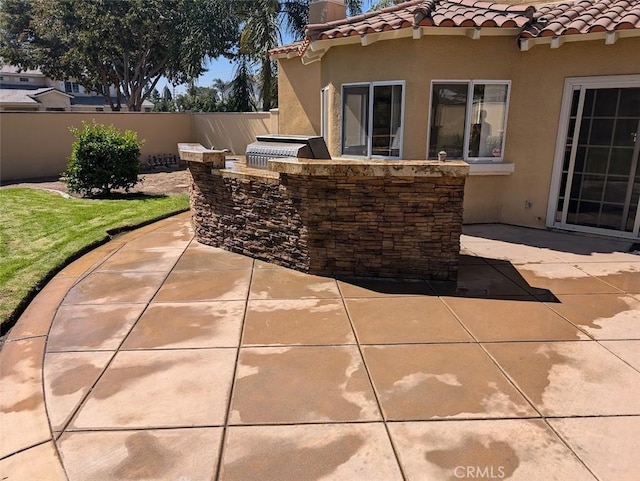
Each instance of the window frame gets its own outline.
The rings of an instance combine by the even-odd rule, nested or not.
[[[321,89],[321,100],[320,98],[321,106],[321,135],[325,141],[326,144],[328,144],[328,140],[329,134],[328,130],[329,102],[329,86],[327,85]]]
[[[433,92],[434,84],[467,84],[467,102],[465,108],[465,119],[463,141],[463,159],[449,159],[452,160],[462,160],[469,163],[480,164],[505,163],[504,153],[507,133],[511,88],[511,80],[463,79],[433,79],[430,84],[427,131],[426,158],[429,159],[429,154],[431,138],[431,129],[433,101]],[[501,155],[498,157],[469,157],[469,141],[471,133],[471,119],[473,104],[473,94],[475,85],[506,85],[507,87]]]
[[[392,81],[383,81],[365,82],[343,83],[341,86],[341,108],[340,131],[340,156],[347,158],[365,159],[386,160],[399,160],[403,158],[404,138],[404,130],[406,106],[406,80],[394,80]],[[379,86],[400,86],[402,90],[401,101],[400,129],[399,156],[392,156],[372,155],[373,145],[373,136],[372,138],[373,124],[374,89]],[[350,87],[368,87],[368,102],[367,141],[367,154],[363,155],[344,154],[344,145],[345,93],[345,89]]]
[[[64,90],[66,93],[73,94],[79,94],[80,92],[80,86],[77,82],[69,81],[64,81]]]

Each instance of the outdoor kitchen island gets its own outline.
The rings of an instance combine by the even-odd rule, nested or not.
[[[359,276],[455,280],[458,271],[464,187],[469,165],[460,161],[327,159],[281,158],[268,160],[266,169],[249,168],[244,161],[226,161],[225,152],[206,150],[198,144],[179,144],[181,159],[187,161],[191,178],[190,203],[196,238],[200,242],[308,273],[340,277]]]

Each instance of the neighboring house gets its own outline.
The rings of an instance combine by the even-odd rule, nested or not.
[[[72,96],[51,87],[31,89],[0,89],[0,111],[37,111],[41,110],[52,111],[66,111],[71,110],[71,102]]]
[[[465,189],[465,223],[498,222],[536,227],[549,227],[639,239],[640,223],[640,171],[638,167],[640,140],[640,0],[591,0],[529,5],[507,5],[467,0],[415,0],[345,20],[342,0],[313,1],[305,40],[271,51],[279,63],[279,129],[282,134],[323,134],[333,157],[397,159],[437,159],[438,153],[445,150],[449,159],[465,159],[471,166]]]
[[[103,96],[87,92],[77,83],[71,80],[65,81],[56,81],[48,78],[38,70],[21,70],[14,66],[4,64],[0,68],[0,111],[112,111]],[[153,111],[153,103],[147,100],[143,104],[143,111],[148,112]],[[122,109],[126,111],[126,105]],[[113,94],[115,99],[115,90]]]

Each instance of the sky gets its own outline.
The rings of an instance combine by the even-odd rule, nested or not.
[[[211,87],[213,83],[214,79],[220,78],[224,81],[228,81],[232,79],[235,71],[235,64],[221,56],[219,59],[209,60],[206,63],[207,72],[197,79],[196,85],[202,87]],[[174,95],[186,92],[186,84],[175,86],[175,87],[168,83],[165,79],[161,79],[157,87],[158,91],[161,92],[167,84]],[[363,12],[366,12],[376,0],[363,0]],[[283,41],[285,44],[291,42],[293,38],[284,38]]]

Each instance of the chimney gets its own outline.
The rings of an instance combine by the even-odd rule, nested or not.
[[[337,20],[341,20],[346,18],[346,6],[343,0],[312,0],[309,5],[309,24],[322,24]]]

